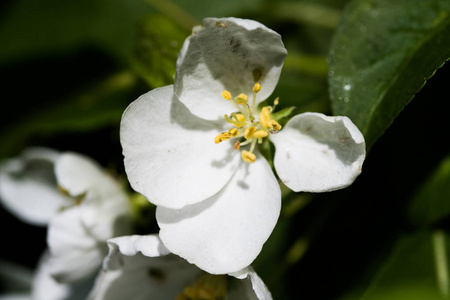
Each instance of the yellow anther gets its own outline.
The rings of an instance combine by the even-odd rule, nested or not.
[[[261,111],[261,115],[262,113],[264,117],[268,120],[272,119],[271,118],[270,114],[271,112],[268,106],[264,107],[263,107]]]
[[[268,107],[263,107],[263,108],[259,116],[261,126],[265,129],[269,127],[271,127],[271,125],[270,120],[271,122],[270,115],[270,109],[269,111]]]
[[[221,140],[224,141],[228,140],[230,137],[231,139],[231,137],[230,133],[226,132],[224,132],[220,134]]]
[[[235,128],[233,128],[228,131],[232,136],[237,136],[239,133],[239,131]]]
[[[238,103],[246,104],[248,101],[248,96],[242,93],[240,94],[239,94],[236,100],[237,104]]]
[[[253,88],[253,91],[254,93],[258,93],[261,89],[261,85],[258,83],[256,83]]]
[[[274,120],[270,120],[271,126],[269,127],[273,127],[273,129],[278,131],[281,130],[282,126],[277,122]]]
[[[245,116],[241,114],[236,114],[236,118],[239,122],[244,123],[246,120]],[[238,127],[238,128],[243,126],[243,124],[240,124],[236,123],[235,126]]]
[[[222,96],[224,99],[229,100],[231,99],[231,93],[225,90],[225,91],[222,92]]]
[[[206,274],[201,276],[190,286],[185,287],[181,293],[177,295],[176,300],[187,300],[202,299],[206,300],[219,299],[225,299],[225,295],[227,291],[227,278],[222,275],[216,275]]]
[[[263,138],[268,136],[268,133],[266,131],[262,130],[257,130],[259,131],[254,132],[253,137],[258,138]]]
[[[215,137],[214,141],[217,145],[219,143],[222,142],[221,135],[222,134],[219,134]]]
[[[255,127],[251,127],[247,128],[244,132],[244,136],[247,140],[250,139],[253,135],[255,133],[256,129]]]
[[[240,146],[240,142],[238,140],[234,145],[234,149],[239,150]]]
[[[254,163],[256,159],[256,155],[248,151],[244,150],[245,151],[242,151],[241,155],[243,160],[248,163]]]
[[[279,103],[279,97],[277,97],[274,101],[274,106],[278,105]]]

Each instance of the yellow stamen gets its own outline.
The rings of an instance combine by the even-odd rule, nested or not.
[[[217,275],[203,274],[190,286],[185,287],[181,293],[177,295],[176,300],[201,300],[225,299],[225,295],[227,291],[227,277],[223,275]]]
[[[243,160],[248,163],[254,163],[256,159],[256,158],[255,154],[252,153],[248,151],[244,150],[245,151],[242,151],[241,155]]]
[[[232,136],[237,136],[239,133],[239,131],[235,128],[233,128],[228,131]]]
[[[248,96],[242,93],[238,95],[236,102],[239,103],[246,104],[248,101]],[[239,101],[240,100],[242,101]]]
[[[251,127],[247,128],[244,132],[244,136],[247,140],[251,138],[253,134],[256,130],[256,128],[254,127]]]
[[[253,97],[252,104],[248,103],[249,99],[247,95],[242,93],[232,99],[231,93],[226,90],[222,92],[222,97],[230,102],[237,109],[229,115],[224,115],[224,119],[234,127],[216,136],[214,140],[216,144],[235,137],[241,140],[234,142],[234,149],[238,150],[243,147],[249,145],[249,149],[241,152],[242,159],[248,163],[254,163],[256,159],[254,152],[257,145],[263,143],[264,138],[268,137],[269,133],[274,134],[281,129],[281,125],[276,120],[272,118],[271,113],[279,103],[279,98],[275,99],[272,106],[264,106],[259,113],[259,121],[256,115],[258,111],[256,104],[257,93],[261,92],[261,85],[256,82],[252,89],[253,93]],[[189,288],[185,292],[189,294]],[[246,140],[240,139],[242,136]]]
[[[253,92],[256,93],[258,93],[261,89],[261,87],[259,83],[256,83],[253,88]]]
[[[262,113],[263,115],[266,119],[270,120],[270,116],[271,118],[270,114],[271,112],[268,106],[264,107],[263,107],[261,111],[261,115]]]
[[[230,133],[226,132],[222,132],[220,136],[221,136],[221,140],[224,141],[228,140],[231,136]]]
[[[273,129],[278,131],[281,130],[282,126],[277,122],[274,120],[270,120],[271,126],[269,127],[273,127]]]
[[[246,119],[244,115],[242,114],[236,114],[235,116],[237,120],[238,121],[242,123],[245,123]],[[244,124],[235,123],[235,126],[238,127],[238,128],[243,126]]]
[[[222,142],[221,135],[222,134],[218,134],[215,138],[214,140],[215,144],[219,144],[218,143]]]
[[[263,130],[260,130],[256,131],[253,135],[253,137],[258,138],[263,138],[268,136],[268,133],[265,131]]]
[[[265,129],[272,126],[270,122],[271,121],[270,114],[270,110],[267,108],[269,107],[263,107],[259,116],[261,126]]]
[[[225,91],[222,92],[222,96],[224,99],[229,100],[231,99],[231,93],[225,90]]]

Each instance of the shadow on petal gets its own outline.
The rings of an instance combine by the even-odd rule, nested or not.
[[[243,167],[246,169],[242,179],[232,180],[233,176],[230,180],[218,193],[213,196],[198,203],[186,206],[180,209],[171,209],[160,206],[158,206],[156,211],[158,223],[168,224],[172,224],[181,222],[184,220],[197,217],[204,213],[205,213],[219,201],[223,198],[226,191],[231,185],[235,185],[237,187],[233,189],[235,194],[239,194],[241,190],[248,190],[252,187],[245,181],[245,177],[249,174],[248,168],[251,167],[247,164]],[[237,174],[232,175],[237,177]]]
[[[216,159],[211,162],[211,166],[217,168],[222,168],[229,164],[233,159],[234,154],[235,155],[239,155],[239,153],[233,148],[231,143],[227,143],[227,144],[229,148],[226,152],[226,155],[222,158]],[[217,145],[217,147],[227,147],[224,145]]]
[[[327,151],[332,151],[341,162],[345,165],[351,165],[358,160],[362,153],[365,153],[365,143],[356,143],[350,132],[345,125],[343,120],[337,120],[333,123],[313,115],[304,117],[301,123],[299,121],[297,129],[304,135],[314,140],[318,143],[324,146],[321,150],[324,155],[328,155]]]
[[[178,70],[177,78],[198,73],[209,73],[214,80],[218,81],[233,94],[245,93],[250,94],[254,83],[262,79],[275,67],[281,67],[287,54],[279,35],[267,29],[259,28],[248,30],[238,25],[233,21],[224,19],[220,20],[222,26],[217,25],[218,19],[204,19],[204,28],[190,37],[190,45],[185,56],[184,63]],[[177,94],[181,94],[183,89],[183,80],[176,80]],[[206,66],[199,67],[202,63]]]
[[[178,100],[175,94],[172,99],[172,104],[170,110],[170,115],[171,123],[175,123],[188,130],[201,131],[208,131],[212,129],[217,129],[218,132],[220,132],[225,122],[223,119],[221,122],[215,121],[211,121],[205,120],[196,116],[190,112],[186,106]],[[212,142],[214,137],[211,138]]]
[[[187,219],[193,218],[198,216],[209,209],[211,207],[219,200],[218,194],[221,194],[222,190],[217,194],[209,198],[198,203],[186,206],[180,209],[171,209],[159,206],[158,206],[156,211],[158,223],[171,224],[177,223]]]

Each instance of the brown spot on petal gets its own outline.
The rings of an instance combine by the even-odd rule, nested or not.
[[[224,22],[220,21],[218,21],[217,23],[216,21],[216,26],[222,28],[226,28],[227,26]]]
[[[262,76],[262,70],[259,68],[257,68],[253,70],[253,75],[255,83],[256,82],[260,81],[260,80]]]
[[[339,139],[340,142],[344,144],[348,144],[349,140],[349,137],[345,136],[340,136]]]

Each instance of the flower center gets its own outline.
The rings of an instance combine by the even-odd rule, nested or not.
[[[69,192],[64,188],[58,184],[57,187],[58,191],[63,195],[72,199],[73,201],[73,203],[67,206],[65,206],[61,207],[61,210],[74,206],[77,206],[81,204],[85,199],[87,192],[82,193],[82,194],[75,196],[71,196]]]
[[[264,106],[259,113],[257,110],[256,103],[256,97],[261,89],[260,83],[256,83],[253,88],[253,97],[251,105],[248,102],[248,96],[243,93],[232,99],[232,95],[227,91],[222,92],[222,96],[225,100],[229,101],[237,108],[238,112],[232,113],[230,116],[224,115],[225,120],[234,126],[233,128],[216,136],[214,142],[217,144],[227,140],[236,138],[240,140],[235,142],[234,147],[237,151],[243,146],[250,145],[248,150],[244,150],[241,152],[241,156],[244,161],[248,163],[254,163],[256,159],[256,156],[253,152],[257,143],[261,144],[266,137],[270,134],[275,134],[281,129],[281,125],[271,117],[271,113],[278,104],[278,98],[275,99],[273,106]]]
[[[216,300],[225,299],[225,296],[227,288],[227,275],[213,275],[205,273],[196,280],[192,285],[188,286],[177,296],[176,300]]]

